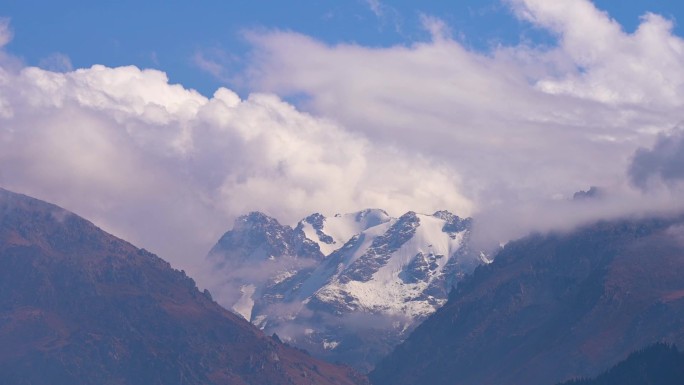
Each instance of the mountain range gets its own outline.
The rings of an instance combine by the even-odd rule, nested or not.
[[[327,360],[344,360],[369,373],[372,384],[458,384],[603,385],[680,384],[682,379],[682,354],[671,344],[684,345],[684,219],[675,214],[596,222],[571,231],[534,234],[508,243],[491,258],[469,247],[471,221],[442,211],[429,215],[410,212],[394,219],[380,209],[327,217],[315,213],[290,228],[259,212],[240,217],[207,256],[221,278],[215,296],[223,303],[230,298],[233,312],[222,308],[208,291],[200,291],[193,280],[155,255],[104,232],[85,219],[56,206],[0,188],[0,383],[18,384],[368,384],[368,379],[346,366],[335,365],[310,356],[302,347]]]
[[[450,288],[478,265],[489,260],[467,247],[471,221],[442,210],[430,215],[408,212],[395,219],[380,209],[368,209],[359,212],[329,217],[317,213],[304,218],[293,228],[261,213],[255,212],[237,219],[232,230],[226,232],[207,256],[222,279],[211,288],[223,305],[242,315],[269,334],[276,333],[281,339],[330,361],[341,361],[363,371],[371,369],[373,364],[407,336],[414,327],[446,302]]]
[[[220,307],[206,291],[199,291],[193,280],[158,257],[104,232],[91,223],[59,207],[31,198],[0,189],[0,384],[138,384],[142,385],[203,384],[367,384],[367,380],[350,369],[320,361],[267,335],[240,317]]]

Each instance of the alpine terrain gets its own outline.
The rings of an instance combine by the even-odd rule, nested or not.
[[[270,334],[275,333],[283,340],[328,360],[345,362],[361,370],[369,370],[377,360],[386,354],[420,322],[446,302],[450,288],[487,258],[469,251],[468,245],[470,221],[442,210],[430,215],[409,212],[397,218],[390,217],[384,210],[370,209],[359,212],[329,217],[318,214],[309,215],[293,228],[261,213],[252,213],[237,219],[233,229],[225,234],[207,256],[223,279],[212,289],[222,303]]]
[[[205,292],[198,291],[194,281],[156,256],[104,232],[89,222],[61,208],[41,201],[0,189],[0,383],[5,384],[64,385],[79,384],[138,384],[142,385],[203,384],[365,384],[366,380],[349,369],[319,361],[268,336],[238,316],[222,308]]]
[[[371,372],[371,380],[375,385],[442,384],[484,385],[507,384],[548,385],[581,377],[594,377],[627,357],[629,353],[660,341],[684,346],[684,218],[680,217],[617,220],[595,223],[570,232],[533,235],[507,244],[495,257],[493,263],[478,267],[473,274],[462,280],[445,305],[423,323]]]

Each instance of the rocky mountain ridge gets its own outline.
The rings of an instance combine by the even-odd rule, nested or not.
[[[395,345],[419,322],[445,303],[451,286],[483,261],[466,246],[471,221],[442,210],[431,215],[409,212],[395,219],[382,210],[369,209],[328,218],[320,214],[313,214],[300,221],[294,228],[280,224],[260,213],[252,213],[237,219],[233,230],[227,232],[207,256],[224,278],[211,292],[240,292],[240,297],[219,297],[225,306],[241,314],[268,333],[277,333],[280,338],[329,360],[346,362],[362,370],[370,369],[373,363]]]
[[[394,352],[379,363],[369,376],[375,385],[397,385],[418,383],[480,385],[511,384],[548,385],[579,377],[593,377],[615,364],[631,352],[658,341],[684,345],[684,237],[684,217],[674,215],[669,217],[639,218],[597,222],[566,233],[535,234],[507,244],[495,257],[493,263],[481,266],[459,283],[446,304],[419,326]]]

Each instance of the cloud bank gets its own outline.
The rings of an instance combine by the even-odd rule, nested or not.
[[[455,207],[467,211],[472,204],[459,193],[459,177],[446,166],[418,154],[405,152],[389,146],[374,144],[361,135],[350,133],[334,122],[303,113],[272,94],[253,94],[244,100],[228,89],[221,88],[210,98],[169,82],[164,72],[131,67],[109,68],[98,65],[91,68],[62,73],[31,67],[0,71],[0,183],[4,187],[50,200],[75,211],[116,234],[169,258],[175,266],[193,271],[219,236],[231,226],[235,217],[256,209],[293,223],[313,211],[331,213],[354,210],[360,207],[382,207],[398,213],[413,208],[429,211],[436,207]]]
[[[3,49],[13,36],[7,19],[0,20],[0,185],[58,203],[89,218],[106,229],[164,256],[179,268],[194,271],[206,252],[237,216],[256,209],[291,223],[314,211],[331,214],[378,206],[397,216],[408,210],[428,212],[445,208],[463,215],[476,214],[488,240],[505,240],[531,230],[570,225],[593,219],[639,211],[680,208],[680,200],[667,189],[649,193],[642,187],[651,176],[679,179],[679,142],[667,146],[665,138],[681,120],[684,101],[684,40],[672,34],[672,21],[647,12],[635,33],[626,33],[619,24],[586,0],[511,0],[507,3],[518,18],[552,33],[557,41],[549,46],[499,46],[486,53],[470,51],[450,35],[448,24],[426,14],[421,18],[432,39],[407,45],[371,48],[352,44],[328,45],[300,33],[276,31],[247,34],[254,48],[244,77],[255,92],[243,99],[225,87],[208,97],[170,82],[162,71],[129,67],[110,68],[100,65],[72,71],[65,55],[53,57],[54,71],[24,66]],[[567,197],[594,184],[610,191],[611,202],[568,204]],[[225,73],[216,62],[206,62],[217,75]],[[291,97],[302,100],[296,107],[282,99]],[[662,158],[671,146],[673,155]]]
[[[633,154],[639,147],[651,147],[659,133],[668,133],[681,121],[684,98],[684,40],[672,33],[673,21],[647,12],[635,32],[627,34],[616,21],[586,0],[547,1],[541,0],[512,0],[507,3],[518,18],[552,34],[557,41],[549,46],[536,46],[524,43],[516,46],[499,46],[486,53],[470,51],[449,35],[448,28],[435,17],[424,17],[425,28],[432,33],[431,41],[376,49],[352,44],[329,45],[297,33],[277,31],[247,36],[255,47],[249,80],[255,89],[305,98],[304,109],[335,119],[354,132],[365,134],[375,143],[389,143],[402,149],[428,154],[450,165],[462,179],[461,192],[472,201],[483,228],[495,229],[505,222],[516,222],[491,237],[505,238],[567,221],[572,224],[627,213],[662,208],[661,202],[633,190],[627,170]],[[599,207],[549,210],[562,205],[574,192],[596,185],[613,190],[614,208],[605,203]]]

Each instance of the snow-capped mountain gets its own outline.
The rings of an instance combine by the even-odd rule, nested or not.
[[[382,210],[371,209],[353,213],[325,218],[322,214],[312,214],[292,228],[257,212],[237,219],[234,229],[226,233],[212,250],[209,257],[225,277],[213,292],[226,293],[231,291],[240,295],[216,295],[224,304],[269,333],[275,332],[282,339],[322,357],[341,361],[366,370],[382,355],[402,340],[408,331],[446,302],[451,286],[483,261],[478,255],[469,251],[467,244],[470,221],[442,210],[431,215],[409,212],[395,219]]]
[[[379,363],[369,376],[374,385],[452,384],[475,385],[510,384],[543,385],[596,376],[621,361],[631,352],[658,341],[684,346],[684,221],[684,214],[669,212],[662,216],[603,220],[568,231],[533,234],[510,242],[497,252],[494,262],[463,279],[447,303],[417,327],[405,341]],[[669,383],[661,376],[653,382],[646,381],[639,373],[646,372],[663,375],[656,369],[636,365],[628,377],[619,377],[619,384]],[[594,380],[575,380],[573,384],[595,384]],[[609,384],[611,376],[601,378],[596,383]]]

